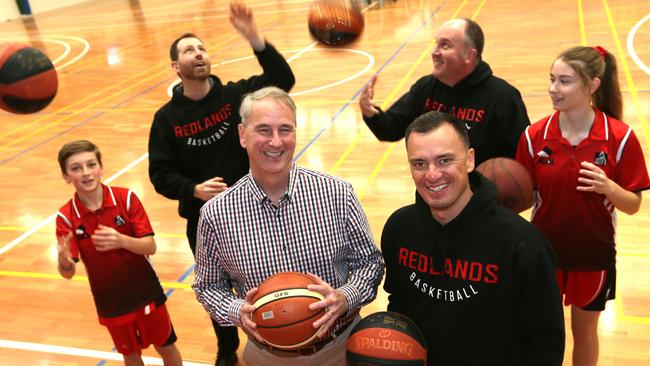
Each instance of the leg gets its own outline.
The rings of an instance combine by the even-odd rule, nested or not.
[[[163,361],[163,366],[182,366],[182,360],[181,355],[178,349],[175,344],[164,346],[153,346],[160,355]]]
[[[596,366],[599,352],[598,333],[598,322],[601,311],[592,311],[584,310],[572,304],[571,309],[571,325],[574,343],[573,358],[573,366]]]
[[[211,319],[212,324],[218,343],[218,350],[216,364],[228,365],[229,366],[235,364],[237,360],[236,352],[239,345],[239,341],[237,327],[222,327],[213,319]],[[198,212],[196,217],[192,217],[187,219],[186,233],[191,251],[195,255],[196,242],[197,238]]]
[[[144,364],[140,354],[136,353],[132,353],[128,355],[123,355],[124,359],[124,365],[127,366],[144,366]]]

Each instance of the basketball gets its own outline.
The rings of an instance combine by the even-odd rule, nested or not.
[[[308,25],[309,31],[313,38],[322,43],[329,46],[340,46],[351,42],[358,38],[364,28],[364,19],[359,2],[352,0],[316,0],[311,5],[308,18]]]
[[[494,184],[497,188],[498,200],[500,204],[518,213],[531,207],[533,203],[533,185],[531,177],[525,167],[520,163],[513,159],[502,157],[498,157],[484,161],[475,169],[479,172]]]
[[[408,318],[401,314],[393,312],[377,312],[367,316],[354,326],[346,344],[346,358],[348,366],[423,366],[427,364],[427,351],[426,340],[415,324]]]
[[[268,344],[279,349],[290,350],[300,348],[310,344],[315,340],[318,329],[313,327],[313,322],[323,315],[324,311],[320,309],[315,311],[309,310],[308,306],[323,299],[322,294],[306,289],[309,284],[318,284],[305,274],[294,272],[282,272],[269,277],[261,284],[252,300],[255,310],[251,318],[257,325],[257,331]]]
[[[46,107],[53,99],[57,93],[58,83],[57,74],[52,63],[48,57],[38,49],[25,45],[13,43],[0,44],[0,108],[10,112],[24,114],[37,112]]]

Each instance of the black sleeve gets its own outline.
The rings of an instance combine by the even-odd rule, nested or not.
[[[543,366],[562,365],[565,343],[565,333],[563,311],[560,293],[557,286],[555,275],[555,256],[550,246],[540,233],[534,232],[526,240],[533,241],[535,245],[521,245],[518,252],[516,297],[517,307],[516,322],[523,347],[521,365],[536,365]]]
[[[400,287],[400,283],[395,283],[393,273],[397,268],[397,256],[395,252],[395,246],[398,238],[396,237],[398,224],[394,213],[389,218],[383,228],[381,239],[381,250],[385,265],[385,271],[386,273],[383,287],[388,296],[388,301],[387,310],[392,311],[401,312],[402,308],[402,304],[398,302],[404,299],[404,296],[400,296],[396,292]]]
[[[284,57],[270,44],[266,42],[264,50],[254,52],[263,71],[263,74],[253,76],[247,79],[240,80],[236,84],[243,94],[257,90],[267,86],[276,86],[288,92],[295,85],[295,77],[290,67]]]
[[[370,118],[363,117],[364,121],[375,136],[381,141],[398,141],[404,138],[406,129],[411,122],[421,114],[423,106],[417,104],[424,103],[422,95],[426,94],[427,88],[424,84],[425,77],[417,81],[410,89],[407,93],[403,95],[385,112],[376,106],[380,111],[378,114]]]
[[[163,115],[159,110],[154,117],[150,131],[148,146],[149,158],[149,177],[156,191],[167,198],[176,200],[183,199],[189,199],[193,197],[196,182],[182,175],[179,169],[181,164],[174,152],[172,147],[174,143],[170,134],[171,129],[163,126],[165,122]]]
[[[520,137],[524,130],[531,124],[528,116],[526,107],[518,90],[508,84],[509,89],[512,89],[507,93],[503,93],[505,98],[498,102],[498,109],[500,112],[498,116],[498,123],[502,126],[498,130],[504,133],[500,136],[494,136],[498,139],[502,140],[501,150],[497,156],[506,156],[514,159]]]

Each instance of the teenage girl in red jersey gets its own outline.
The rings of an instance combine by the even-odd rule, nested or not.
[[[632,129],[622,122],[622,101],[614,56],[601,47],[575,47],[562,52],[551,66],[549,92],[555,112],[527,128],[520,138],[516,157],[530,172],[537,192],[531,220],[555,248],[558,260],[557,281],[566,306],[571,306],[571,327],[574,341],[573,366],[596,365],[598,358],[598,319],[607,301],[614,298],[616,281],[615,258],[615,238],[616,208],[628,214],[634,214],[639,210],[642,198],[641,191],[650,188],[650,182],[640,144]]]

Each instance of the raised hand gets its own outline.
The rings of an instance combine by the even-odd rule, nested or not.
[[[374,97],[374,87],[378,77],[378,76],[374,74],[369,83],[367,84],[362,93],[359,100],[359,105],[363,116],[368,118],[374,116],[379,113],[379,110],[373,105],[372,100]]]
[[[230,14],[229,19],[234,28],[248,40],[256,51],[261,51],[264,47],[264,40],[258,30],[254,20],[252,10],[242,3],[243,2],[235,1],[230,3]]]

